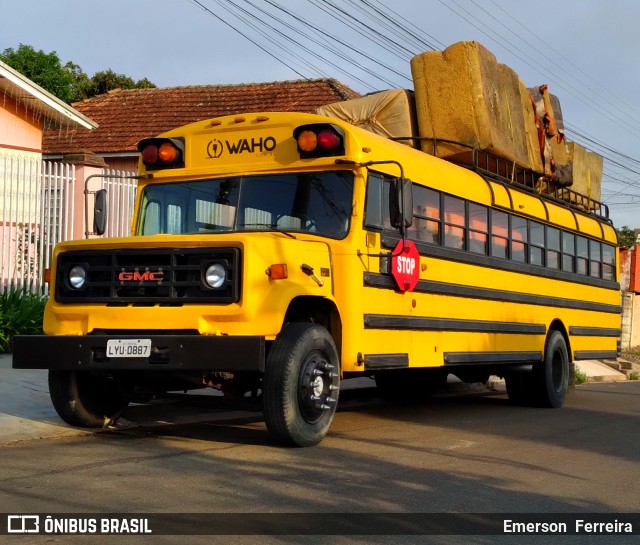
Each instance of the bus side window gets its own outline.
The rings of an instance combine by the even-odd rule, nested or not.
[[[590,240],[589,243],[590,265],[589,269],[590,271],[590,276],[599,278],[601,275],[601,264],[602,260],[601,251],[601,245],[598,241]]]
[[[533,221],[529,221],[529,235],[530,245],[529,249],[530,253],[530,264],[541,266],[544,266],[545,240],[544,242],[544,225]]]
[[[562,232],[562,270],[569,272],[575,272],[575,237],[572,233]]]
[[[488,211],[487,207],[469,202],[469,251],[486,255],[488,254]]]
[[[526,262],[527,258],[527,249],[528,245],[527,230],[527,220],[518,216],[511,216],[511,260],[522,262]]]
[[[412,226],[407,230],[408,238],[429,243],[436,244],[440,244],[440,194],[436,191],[414,184],[413,189],[414,211],[414,220]]]
[[[581,236],[577,236],[576,239],[576,273],[583,275],[588,275],[588,240]]]
[[[602,278],[608,280],[615,280],[615,248],[612,246],[603,243],[602,248]]]
[[[367,184],[365,210],[365,216],[364,221],[365,227],[370,227],[378,229],[383,229],[385,225],[383,211],[388,209],[388,205],[384,207],[385,195],[383,188],[384,184],[382,176],[378,173],[370,171],[368,175]],[[388,199],[388,190],[386,193]]]
[[[498,257],[505,259],[508,257],[508,223],[509,217],[506,213],[492,209],[491,214],[491,256]]]
[[[560,269],[560,232],[557,228],[547,227],[546,231],[547,235],[547,267],[555,269]]]
[[[465,205],[465,200],[453,196],[445,195],[443,200],[444,222],[444,245],[451,248],[464,249],[466,220]]]

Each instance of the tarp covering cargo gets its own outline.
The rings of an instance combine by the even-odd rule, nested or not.
[[[416,107],[419,135],[428,139],[441,139],[454,141],[483,150],[523,167],[541,172],[543,168],[532,102],[526,87],[511,68],[498,62],[493,54],[477,42],[459,42],[440,52],[426,52],[413,57],[411,67],[415,89]],[[439,146],[437,155],[457,160],[456,156],[462,149],[454,147]],[[428,142],[422,142],[422,150],[433,154],[433,146]]]
[[[573,181],[572,190],[589,198],[599,201],[601,197],[601,185],[603,170],[603,158],[599,154],[590,151],[580,145],[573,142],[567,142],[573,168]]]
[[[325,105],[315,110],[318,114],[339,119],[388,138],[405,138],[398,141],[415,147],[415,142],[411,139],[415,134],[415,113],[413,92],[404,90],[396,89],[394,90],[384,91],[356,99]]]

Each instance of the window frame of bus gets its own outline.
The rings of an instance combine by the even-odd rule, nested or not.
[[[531,266],[541,270],[545,269],[568,273],[576,276],[615,281],[616,260],[615,247],[605,241],[588,238],[578,233],[543,223],[533,218],[523,217],[508,211],[490,207],[413,182],[414,208],[414,219],[413,228],[407,230],[407,238],[420,243],[478,255],[485,255],[491,258]],[[389,192],[384,190],[384,182],[391,182],[393,177],[371,170],[369,174],[379,183],[377,201],[370,200],[373,186],[368,179],[365,200],[364,229],[377,231],[394,230],[384,210],[388,210],[385,199]],[[463,249],[445,245],[444,234],[445,226],[463,227],[454,222],[446,222],[444,216],[444,202],[446,196],[465,201],[465,244]],[[484,207],[488,211],[487,248],[484,253],[472,248],[471,235],[476,232],[484,234],[483,228],[477,229],[471,226],[470,207]],[[526,222],[526,241],[513,238],[513,218],[517,222]],[[524,243],[524,261],[512,258],[512,242]],[[433,201],[439,202],[439,209],[429,211],[420,209],[429,199],[422,198],[421,193],[431,196]],[[433,235],[437,231],[437,235],[430,240],[423,239],[419,234],[424,231]],[[422,222],[438,229],[419,229]],[[494,243],[497,239],[504,251],[498,252]],[[558,244],[549,245],[549,239],[557,239]],[[574,242],[566,245],[567,240]],[[556,266],[549,266],[550,262]]]

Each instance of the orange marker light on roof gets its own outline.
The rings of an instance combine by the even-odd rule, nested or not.
[[[159,146],[158,151],[158,156],[159,160],[163,162],[168,163],[175,161],[178,155],[178,150],[173,144],[169,142],[165,142]]]
[[[299,149],[305,152],[311,152],[315,150],[317,146],[318,142],[318,138],[315,132],[308,130],[304,130],[299,134],[297,138],[297,142]]]

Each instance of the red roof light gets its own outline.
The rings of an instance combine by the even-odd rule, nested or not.
[[[142,159],[145,164],[153,164],[158,161],[159,151],[158,146],[152,144],[148,144],[142,151]]]
[[[318,133],[317,138],[318,147],[324,150],[328,151],[336,149],[341,145],[341,137],[333,130],[328,128],[323,130]]]

